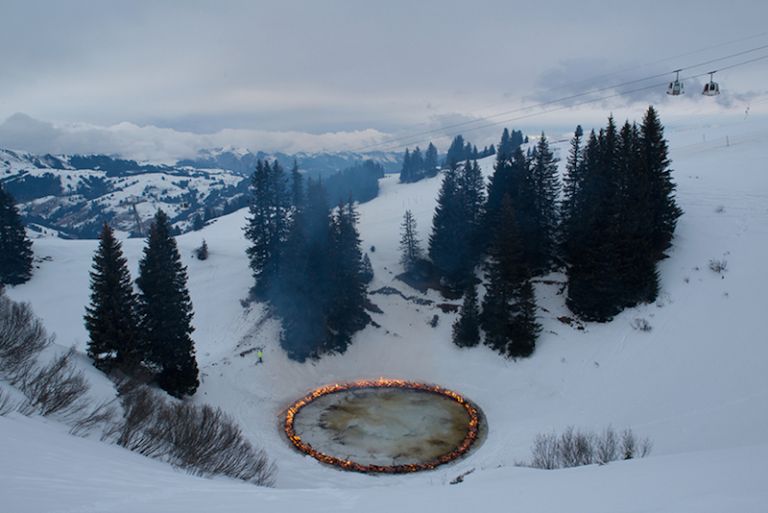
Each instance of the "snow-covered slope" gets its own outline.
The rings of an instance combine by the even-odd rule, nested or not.
[[[340,511],[416,511],[424,508],[541,511],[719,511],[760,512],[768,502],[768,443],[768,347],[762,334],[768,271],[768,174],[765,165],[768,120],[754,117],[709,127],[695,121],[668,129],[680,204],[684,210],[670,258],[661,263],[662,292],[657,303],[625,311],[609,324],[587,324],[583,332],[557,320],[567,313],[555,273],[536,285],[543,331],[533,357],[511,362],[482,347],[463,351],[450,344],[450,327],[454,317],[433,305],[415,304],[395,295],[370,296],[385,313],[373,315],[380,328],[369,327],[357,335],[349,352],[304,365],[287,360],[277,343],[278,325],[256,304],[245,310],[240,303],[251,283],[241,229],[246,214],[241,211],[219,219],[202,231],[177,238],[189,271],[191,296],[195,307],[195,340],[204,381],[194,400],[220,406],[236,417],[248,436],[278,461],[278,489],[266,490],[222,480],[199,480],[171,470],[120,449],[70,437],[53,425],[36,419],[0,418],[0,480],[16,511]],[[433,472],[396,476],[371,476],[339,472],[295,452],[284,439],[278,425],[281,410],[314,385],[377,375],[433,382],[462,392],[482,407],[488,422],[488,439],[467,458]],[[88,271],[95,242],[45,238],[34,241],[37,257],[46,257],[29,283],[8,291],[11,298],[29,301],[61,343],[84,348],[86,336],[81,317],[88,298]],[[360,229],[376,273],[371,291],[388,284],[411,296],[419,294],[397,281],[399,224],[406,207],[415,213],[422,239],[427,237],[440,178],[402,186],[389,177],[383,179],[380,197],[360,207]],[[513,467],[515,462],[526,459],[535,434],[572,425],[597,431],[610,424],[619,429],[629,427],[654,441],[654,451],[648,459],[558,471],[543,471]],[[124,245],[134,276],[142,247],[141,240],[126,240]],[[200,263],[191,253],[204,236],[210,247],[210,258]],[[728,260],[727,272],[719,275],[708,269],[710,259]],[[249,347],[265,346],[265,364],[257,366]],[[630,324],[637,318],[645,318],[654,328],[649,332],[634,330]],[[450,478],[474,468],[463,484],[448,486]],[[438,303],[445,301],[432,292],[424,297]],[[491,158],[482,162],[485,173],[492,171]],[[437,313],[437,328],[427,323]]]

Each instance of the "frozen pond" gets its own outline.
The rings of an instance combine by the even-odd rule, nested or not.
[[[423,463],[433,461],[457,448],[467,436],[470,417],[464,406],[449,398],[435,393],[403,388],[363,388],[342,391],[321,396],[299,410],[294,419],[294,430],[301,440],[324,454],[366,465],[402,465]]]

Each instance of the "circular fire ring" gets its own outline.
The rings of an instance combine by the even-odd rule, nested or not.
[[[297,449],[321,462],[346,470],[368,473],[406,473],[432,469],[452,461],[466,454],[479,437],[480,423],[480,414],[477,408],[468,400],[456,392],[434,385],[402,380],[381,378],[376,380],[365,380],[347,383],[331,384],[317,388],[291,405],[286,411],[284,429],[286,436]],[[448,400],[455,404],[451,408],[463,410],[466,415],[466,427],[462,416],[460,434],[464,436],[450,450],[423,461],[387,464],[371,463],[363,463],[348,455],[342,456],[330,454],[314,447],[297,432],[296,418],[303,409],[320,401],[338,401],[347,400],[342,394],[347,392],[359,399],[355,394],[364,394],[369,391],[376,391],[382,389],[401,390],[433,394],[443,400]],[[341,410],[348,418],[350,411],[357,411],[359,404],[346,405],[333,404],[322,410],[321,419],[330,410]],[[358,428],[354,418],[343,432]],[[391,398],[384,397],[381,401],[391,401]],[[336,393],[337,397],[328,397]],[[443,441],[437,440],[438,445]],[[391,435],[390,440],[396,435]]]

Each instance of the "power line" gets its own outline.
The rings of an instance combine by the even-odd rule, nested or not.
[[[420,142],[422,137],[428,135],[436,133],[443,133],[449,130],[470,125],[503,116],[560,103],[618,88],[643,82],[668,75],[676,70],[660,73],[596,89],[592,89],[579,93],[501,112],[494,114],[433,129],[417,132],[411,134],[389,138],[386,140],[368,144],[352,150],[358,152],[368,150],[372,148],[392,146],[398,143],[396,147],[408,145],[404,141],[409,141],[417,137],[421,138],[415,142]],[[768,48],[767,44],[724,56],[679,68],[679,70],[694,69],[706,65],[744,55]],[[715,71],[720,71],[766,58],[764,56],[744,62],[721,68]],[[649,89],[657,85],[632,91],[628,91],[600,99],[607,99],[624,94]],[[498,122],[490,125],[485,125],[475,128],[469,127],[464,130],[469,131],[499,124]],[[510,120],[524,119],[539,114],[535,113]],[[577,106],[592,101],[574,104]],[[707,73],[697,76],[707,75]],[[554,110],[545,112],[554,112]]]

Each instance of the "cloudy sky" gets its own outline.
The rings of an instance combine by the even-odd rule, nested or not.
[[[668,75],[610,90],[609,86],[662,74],[676,68],[688,68],[683,74],[694,75],[768,54],[768,4],[764,1],[575,1],[517,2],[513,1],[285,0],[214,1],[1,0],[0,42],[0,145],[31,151],[120,153],[141,159],[165,159],[188,155],[201,147],[230,145],[269,150],[359,149],[399,136],[397,143],[444,137],[489,122],[471,122],[479,117],[509,112],[490,121],[500,125],[475,130],[480,145],[505,123],[534,132],[550,127],[602,119],[613,110],[638,118],[647,102],[659,103],[664,115],[740,111],[755,100],[754,112],[767,104],[758,102],[768,92],[768,59],[726,70],[717,75],[725,93],[715,102],[696,94],[671,104],[657,84],[670,79]],[[528,110],[522,108],[594,90],[598,92]],[[544,115],[539,112],[589,100],[601,100]],[[698,67],[690,66],[741,52],[747,53]],[[704,77],[687,82],[691,94]]]

